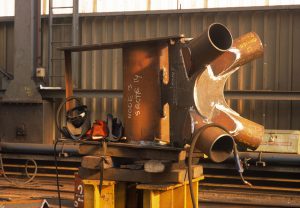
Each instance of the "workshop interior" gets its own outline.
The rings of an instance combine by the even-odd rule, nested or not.
[[[300,49],[300,1],[278,5],[276,1],[262,1],[257,5],[246,5],[245,1],[238,1],[182,0],[157,1],[153,0],[128,2],[117,0],[110,1],[84,0],[16,0],[9,3],[0,0],[0,4],[9,5],[15,12],[0,17],[0,207],[36,207],[131,208],[290,207],[300,207],[300,59],[298,53]]]

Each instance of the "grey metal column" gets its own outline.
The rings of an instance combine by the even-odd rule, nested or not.
[[[50,84],[52,80],[51,81],[52,73],[52,38],[53,40],[52,33],[53,15],[53,11],[52,9],[53,5],[53,1],[51,0],[49,0],[49,7],[48,24],[48,67],[47,71],[48,81],[48,85],[52,85]]]
[[[73,6],[72,25],[72,45],[79,45],[79,7],[78,0],[73,0]],[[72,68],[75,73],[73,73],[73,79],[76,84],[79,85],[79,73],[78,69],[79,63],[79,54],[77,53],[72,53]],[[75,86],[78,87],[80,86]]]
[[[15,21],[14,26],[15,30],[14,35],[15,42],[14,47],[14,79],[10,83],[6,91],[2,101],[4,102],[23,103],[42,103],[42,98],[40,94],[37,89],[36,85],[33,80],[35,69],[36,54],[35,39],[34,40],[35,34],[34,32],[35,26],[34,12],[35,8],[35,0],[30,0],[26,1],[22,0],[15,0]]]
[[[37,0],[15,0],[14,46],[14,79],[10,82],[6,91],[0,104],[0,129],[1,141],[12,142],[39,143],[53,143],[53,115],[51,103],[42,100],[42,98],[38,90],[37,85],[34,81],[36,69],[39,43],[38,32],[38,25],[40,9],[38,7]]]
[[[34,32],[35,36],[34,41],[36,46],[35,65],[35,69],[42,66],[42,59],[41,34],[41,0],[35,0],[35,9],[34,13],[35,25],[35,30]]]

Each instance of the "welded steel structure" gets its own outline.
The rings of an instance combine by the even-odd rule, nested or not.
[[[242,65],[262,55],[263,51],[262,43],[257,35],[253,32],[244,35],[235,40],[233,44],[231,35],[227,28],[221,24],[213,24],[199,36],[191,40],[187,40],[183,37],[155,43],[149,42],[144,42],[135,46],[123,48],[124,88],[123,110],[125,125],[125,135],[130,141],[139,142],[152,141],[156,140],[162,142],[170,143],[175,146],[184,146],[184,144],[189,143],[200,127],[210,123],[215,123],[225,127],[238,143],[255,150],[259,145],[263,136],[263,127],[253,122],[243,118],[229,108],[225,101],[223,93],[226,79]],[[196,146],[211,157],[213,161],[220,162],[227,158],[233,147],[231,136],[223,130],[217,127],[210,127],[202,133],[201,138]]]
[[[225,101],[223,93],[225,83],[229,76],[242,65],[262,55],[263,49],[261,41],[255,33],[249,33],[237,38],[232,46],[232,36],[224,25],[216,23],[211,25],[198,37],[191,39],[181,36],[177,36],[137,41],[132,41],[67,47],[61,48],[65,55],[65,71],[66,97],[73,96],[71,56],[72,52],[78,52],[122,48],[124,77],[123,108],[125,135],[128,142],[142,145],[147,144],[169,144],[175,147],[182,147],[186,144],[191,143],[191,137],[200,137],[197,147],[209,156],[213,161],[218,162],[224,161],[231,154],[233,147],[233,136],[236,142],[252,149],[257,149],[262,139],[264,127],[241,117],[235,112],[229,108]],[[214,126],[207,128],[201,135],[197,135],[197,131],[203,126],[212,123],[218,124],[227,130]]]
[[[256,32],[263,41],[265,54],[262,59],[258,59],[248,64],[241,66],[241,70],[229,77],[228,81],[225,87],[225,95],[230,106],[242,115],[265,126],[270,129],[299,129],[299,112],[300,86],[298,80],[300,63],[297,55],[299,50],[299,36],[300,6],[288,6],[261,7],[249,8],[229,8],[164,11],[93,14],[80,14],[79,21],[79,44],[105,43],[168,36],[184,33],[188,37],[195,37],[213,22],[221,22],[229,28],[234,38],[251,31]],[[75,93],[79,96],[88,97],[85,101],[92,113],[92,119],[105,116],[105,112],[110,112],[122,118],[122,90],[123,86],[122,59],[121,49],[98,52],[84,53],[79,56],[79,68],[73,72],[73,84],[75,88]],[[0,17],[0,66],[3,71],[11,75],[15,74],[14,67],[14,17]],[[59,86],[64,88],[64,62],[56,61],[52,71],[46,74],[46,80],[51,79],[50,86]],[[41,16],[41,38],[42,66],[47,66],[48,36],[48,16]],[[54,27],[53,36],[56,41],[66,41],[66,37],[71,36],[72,27]],[[41,92],[43,99],[50,100],[64,97],[64,89],[42,89]],[[5,75],[1,76],[1,85],[0,96],[3,96],[10,80]],[[70,21],[71,15],[60,15],[54,17],[58,22],[62,23]],[[56,58],[63,58],[63,54],[56,50],[52,50]]]
[[[249,31],[254,31],[262,38],[265,48],[264,57],[242,66],[240,70],[229,78],[225,88],[225,97],[231,100],[227,103],[240,114],[269,128],[276,129],[299,129],[299,83],[297,79],[299,72],[299,61],[296,57],[300,46],[298,41],[299,31],[299,6],[278,6],[274,7],[237,8],[217,9],[204,9],[171,11],[139,12],[96,14],[81,14],[79,20],[80,44],[103,43],[133,39],[152,38],[184,33],[188,37],[194,37],[201,32],[212,22],[220,22],[227,25],[235,38]],[[121,51],[117,49],[100,52],[84,53],[80,55],[78,71],[74,71],[73,78],[76,95],[87,97],[85,101],[91,110],[93,119],[103,116],[108,111],[122,118],[122,91],[123,85],[122,76],[122,56]],[[17,73],[14,69],[14,17],[0,17],[0,24],[0,66],[3,72],[13,75]],[[43,66],[48,66],[47,57],[48,21],[47,17],[42,17],[41,23],[41,61]],[[64,87],[63,70],[64,64],[57,61],[51,73],[46,73],[46,79],[52,73],[50,85]],[[64,97],[64,89],[42,89],[41,92],[43,99],[50,100]],[[53,36],[59,41],[64,41],[66,37],[71,35],[72,28],[64,28],[58,27],[53,30]],[[8,77],[4,77],[0,80],[2,87],[0,94],[2,98],[10,81]],[[61,15],[54,18],[63,23],[69,20],[70,15]],[[55,57],[63,58],[63,54],[54,49]],[[95,98],[96,94],[105,98]]]
[[[142,103],[141,97],[147,101],[148,117],[143,123],[137,120],[126,122],[128,141],[136,145],[112,143],[117,147],[109,147],[119,152],[119,146],[131,153],[129,146],[140,147],[134,156],[141,159],[165,159],[166,146],[158,145],[153,158],[145,153],[148,146],[139,144],[170,144],[178,147],[188,143],[202,125],[212,122],[225,126],[233,136],[217,128],[204,132],[197,146],[216,162],[226,159],[231,151],[232,137],[239,143],[254,149],[259,142],[263,130],[262,126],[240,117],[226,105],[223,95],[223,87],[228,77],[226,89],[255,90],[250,92],[245,91],[227,92],[228,98],[240,99],[277,100],[299,100],[299,92],[290,90],[299,90],[298,73],[299,59],[296,58],[298,49],[299,24],[295,24],[299,19],[299,7],[292,8],[278,7],[274,10],[268,8],[246,9],[242,12],[232,9],[226,11],[214,10],[201,10],[168,12],[164,11],[151,13],[108,14],[84,15],[80,16],[81,44],[107,42],[96,46],[87,46],[83,49],[119,49],[88,53],[82,53],[79,67],[68,77],[71,87],[75,86],[74,93],[82,97],[87,97],[86,102],[93,113],[92,119],[110,111],[122,118],[122,108],[128,113],[128,102],[121,106],[121,99],[126,92],[127,99],[133,94],[138,105]],[[4,77],[1,81],[2,88],[0,94],[4,101],[0,107],[1,113],[1,150],[6,158],[34,158],[38,160],[53,160],[53,145],[31,143],[51,143],[53,139],[52,118],[54,106],[44,100],[66,97],[64,89],[55,89],[43,88],[38,91],[34,82],[33,60],[36,46],[32,40],[32,36],[23,36],[21,32],[14,36],[12,18],[5,18],[0,21],[0,62]],[[297,122],[298,103],[282,103],[255,101],[229,102],[247,117],[268,125],[268,127],[295,128],[299,123]],[[234,37],[241,36],[233,41],[219,37],[215,40],[228,40],[227,44],[219,46],[213,58],[200,62],[195,55],[202,47],[196,47],[199,33],[213,22],[220,22],[229,27]],[[259,158],[257,162],[298,164],[299,159],[298,155],[269,154],[259,155],[255,153],[243,152],[240,157],[246,160]],[[57,63],[48,78],[52,81],[44,84],[64,86],[63,73],[64,63]],[[64,158],[62,160],[79,161],[80,153],[77,146],[57,148],[63,153],[76,157]],[[26,30],[34,31],[34,27],[29,21],[35,20],[30,12],[21,14],[27,17],[21,20],[18,16],[15,25],[25,27],[21,23],[26,23]],[[257,35],[249,31],[256,31],[263,40],[265,48],[264,60],[254,61],[252,65],[242,66],[247,62],[262,55],[262,46]],[[150,67],[156,70],[144,72],[147,79],[142,82],[135,72],[140,67]],[[56,28],[53,35],[62,40],[71,31],[66,28]],[[14,64],[14,51],[12,47],[14,40],[19,43],[16,47],[25,49],[25,54],[15,52],[19,59]],[[47,19],[42,19],[42,39],[44,43],[47,38]],[[47,46],[42,46],[43,66],[47,65]],[[268,166],[260,169],[281,172],[282,168]],[[123,41],[130,39],[145,39],[150,37],[168,37],[142,41]],[[139,96],[141,91],[131,91],[139,85],[141,90],[150,91],[144,96]],[[123,76],[126,83],[132,83],[132,87],[123,89]],[[179,35],[171,36],[169,35],[185,33],[189,37],[196,37],[192,40]],[[297,172],[297,168],[284,166],[288,171]],[[70,16],[62,16],[57,19],[63,22]],[[284,182],[289,181],[294,187],[294,179],[286,178]],[[225,148],[212,148],[219,142]],[[259,180],[270,181],[269,174],[262,174],[268,176]],[[32,11],[33,1],[25,7]],[[233,74],[240,66],[245,69]],[[278,93],[268,90],[286,90]],[[69,50],[83,51],[75,47]],[[287,200],[280,200],[287,204],[291,203]],[[3,132],[10,137],[3,138]],[[12,84],[12,74],[16,76]],[[144,127],[153,129],[142,131]],[[142,126],[148,122],[153,125]],[[212,106],[207,103],[219,103]],[[142,112],[130,112],[136,115]],[[227,170],[229,164],[223,164]],[[223,180],[232,180],[231,176]],[[130,127],[137,127],[136,132]],[[139,65],[140,61],[147,65]],[[140,56],[130,56],[136,53]],[[261,168],[250,166],[254,169]],[[20,56],[26,56],[25,60]],[[24,88],[28,84],[30,88]],[[254,91],[262,89],[266,91]],[[278,184],[276,177],[274,182]],[[60,56],[56,50],[56,55]]]

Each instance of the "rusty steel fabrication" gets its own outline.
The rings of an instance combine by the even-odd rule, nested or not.
[[[119,134],[112,135],[114,116],[109,115],[106,121],[109,133],[89,137],[85,137],[86,130],[81,124],[81,134],[77,137],[72,137],[78,132],[60,131],[65,138],[57,139],[54,146],[45,144],[27,145],[16,143],[0,143],[0,149],[4,150],[3,158],[9,162],[11,158],[18,159],[23,159],[28,156],[47,161],[54,154],[57,182],[58,198],[60,199],[59,173],[58,162],[63,160],[76,163],[81,160],[81,167],[72,169],[78,171],[78,175],[84,182],[91,181],[85,184],[86,189],[90,184],[96,188],[84,197],[84,203],[91,203],[89,197],[94,194],[94,201],[96,205],[105,194],[101,195],[102,186],[110,180],[114,184],[126,183],[126,193],[134,183],[135,191],[140,187],[143,191],[144,205],[153,199],[147,201],[148,193],[156,192],[155,185],[160,189],[162,184],[167,183],[184,184],[184,192],[175,194],[169,202],[181,207],[192,203],[194,208],[198,199],[198,181],[204,178],[203,168],[206,164],[206,160],[202,160],[200,165],[198,159],[206,155],[214,162],[232,161],[233,157],[243,183],[252,186],[243,177],[244,167],[248,168],[251,163],[244,157],[240,159],[235,142],[242,147],[254,150],[260,145],[264,132],[264,127],[247,119],[242,117],[228,106],[224,97],[224,86],[229,77],[243,65],[263,55],[263,46],[260,39],[256,33],[250,32],[234,39],[227,27],[219,23],[213,23],[198,36],[193,38],[188,38],[183,35],[169,36],[160,38],[100,44],[75,46],[61,48],[65,56],[65,95],[67,99],[58,108],[56,123],[59,123],[60,110],[66,103],[66,110],[72,111],[78,107],[73,108],[74,103],[66,101],[75,93],[89,93],[90,97],[99,98],[98,94],[94,94],[97,90],[77,90],[72,76],[75,59],[72,52],[113,49],[120,48],[122,52],[123,63],[123,91],[105,90],[101,92],[109,96],[123,97],[123,109],[124,135],[122,123],[117,120]],[[40,90],[28,88],[28,83],[35,84],[28,75],[25,81],[20,82],[22,77],[16,76],[15,82],[11,83],[5,93],[1,106],[6,106],[2,110],[5,116],[0,120],[0,124],[16,127],[4,131],[12,133],[16,132],[17,139],[22,139],[27,142],[32,129],[27,127],[27,119],[33,117],[27,113],[22,116],[26,120],[18,119],[18,124],[13,125],[5,120],[13,113],[18,117],[20,112],[33,112],[36,106],[31,104],[43,105],[38,116],[43,115],[43,125],[47,131],[39,132],[45,139],[48,132],[47,125],[53,118],[44,115],[47,109],[43,94],[48,87],[40,86]],[[74,126],[88,120],[88,129],[90,118],[86,105],[83,112],[78,110],[80,117],[67,114],[66,121],[72,120]],[[179,195],[187,196],[182,205],[175,202]],[[15,93],[16,83],[21,83],[25,90]],[[260,153],[256,166],[265,164]],[[69,142],[66,138],[77,141],[75,145],[63,146]],[[208,180],[221,177],[205,173]],[[37,135],[32,142],[52,143],[51,141],[37,140]],[[148,187],[141,188],[137,183],[150,183]],[[27,21],[32,20],[33,15],[25,14]],[[101,125],[98,121],[93,127],[92,132]],[[36,162],[29,159],[24,166],[27,172],[28,161]],[[23,48],[24,44],[18,44],[17,49]],[[31,72],[32,67],[27,67],[26,71]],[[21,103],[22,110],[15,111],[14,108],[20,108]],[[10,109],[11,102],[17,105]],[[113,196],[108,203],[115,202]],[[15,153],[22,152],[22,158]],[[165,201],[171,198],[163,199],[162,195],[157,195]],[[60,130],[66,128],[56,125]],[[4,175],[4,166],[1,158],[2,167]],[[58,143],[62,143],[62,147],[57,147]],[[194,152],[194,147],[201,151]],[[21,28],[18,20],[16,26]],[[111,191],[118,187],[113,185]],[[5,166],[11,169],[16,168],[11,166]],[[189,192],[185,186],[190,186]],[[34,178],[37,170],[36,164]],[[139,197],[135,197],[138,203]],[[287,159],[282,156],[281,160]],[[159,203],[164,207],[164,203]]]
[[[174,147],[181,147],[190,142],[200,127],[212,123],[225,127],[228,131],[223,130],[217,127],[209,127],[201,134],[201,138],[196,145],[200,150],[210,156],[213,161],[218,162],[224,161],[231,154],[233,147],[233,139],[239,144],[254,150],[260,144],[264,130],[263,126],[241,117],[226,104],[223,89],[226,81],[231,74],[238,70],[240,66],[256,58],[260,57],[263,53],[263,46],[257,34],[251,32],[241,36],[233,41],[229,30],[222,24],[214,23],[199,36],[193,39],[182,36],[177,36],[136,41],[130,41],[113,43],[66,47],[61,49],[65,52],[66,62],[66,97],[73,94],[72,85],[71,60],[69,59],[71,52],[122,48],[123,54],[124,85],[123,98],[123,104],[125,135],[128,142],[140,145],[147,144],[169,144]]]
[[[242,177],[243,170],[235,143],[254,150],[260,145],[264,132],[264,127],[242,117],[236,112],[229,108],[224,97],[224,88],[226,81],[231,74],[238,70],[240,66],[262,55],[263,49],[261,41],[255,33],[248,33],[238,38],[233,41],[231,34],[225,26],[219,23],[213,23],[202,34],[195,38],[186,38],[182,35],[177,36],[144,40],[80,46],[76,46],[61,48],[65,55],[65,72],[66,98],[73,95],[71,53],[74,52],[121,48],[123,57],[123,109],[124,133],[123,142],[104,142],[90,141],[80,145],[80,154],[84,154],[79,172],[79,177],[85,180],[92,180],[97,183],[104,180],[143,183],[150,183],[151,191],[155,190],[153,184],[167,182],[181,184],[185,182],[188,178],[191,196],[187,202],[197,208],[198,196],[198,189],[194,190],[193,180],[203,180],[203,170],[201,165],[193,165],[192,160],[195,147],[215,162],[223,162],[234,152],[239,174],[244,184],[253,186]],[[122,165],[105,167],[102,157],[108,162],[108,157],[115,158],[120,157],[130,159]],[[99,196],[93,203],[98,204]],[[99,171],[98,165],[103,164]],[[116,151],[112,151],[114,145]],[[85,203],[90,202],[86,198]],[[72,106],[68,105],[67,110]],[[142,166],[138,166],[141,162]]]
[[[124,97],[123,104],[125,127],[125,134],[130,142],[164,142],[181,147],[190,141],[193,136],[201,126],[211,123],[215,123],[225,127],[231,133],[229,134],[217,127],[211,127],[204,131],[197,145],[200,149],[216,162],[224,161],[230,154],[233,147],[232,136],[237,143],[255,150],[260,143],[265,129],[260,125],[241,117],[234,111],[228,107],[225,101],[223,91],[227,78],[242,65],[262,55],[263,49],[261,41],[255,33],[248,33],[234,40],[232,45],[232,36],[225,26],[217,23],[211,25],[202,35],[191,40],[185,38],[171,39],[167,42],[161,40],[155,44],[146,42],[139,45],[124,48],[123,52],[124,80]]]

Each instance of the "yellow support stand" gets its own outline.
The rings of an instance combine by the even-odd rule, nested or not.
[[[137,185],[136,189],[143,189],[143,208],[166,208],[164,207],[173,208],[192,208],[192,202],[190,194],[189,184],[190,183],[186,182],[181,184],[165,184],[161,185],[151,184],[141,184]],[[203,179],[203,177],[193,179],[193,184],[194,196],[197,203],[198,201],[198,192],[199,180]],[[196,207],[198,208],[198,202]]]
[[[82,180],[82,182],[84,189],[84,208],[125,208],[125,193],[126,195],[125,188],[126,188],[125,183],[120,183],[116,184],[116,182],[112,181],[103,181],[101,195],[100,194],[99,186],[100,182],[99,180]]]
[[[189,182],[177,184],[140,184],[136,185],[136,189],[143,191],[143,208],[166,208],[164,207],[173,208],[192,208],[192,204],[189,187]],[[103,181],[102,190],[100,196],[99,185],[99,180],[81,180],[84,188],[84,208],[126,208],[126,183],[117,183],[114,181]],[[203,177],[198,177],[200,178],[193,179],[193,188],[195,196],[196,201],[198,202],[198,192],[199,180],[203,180]]]

